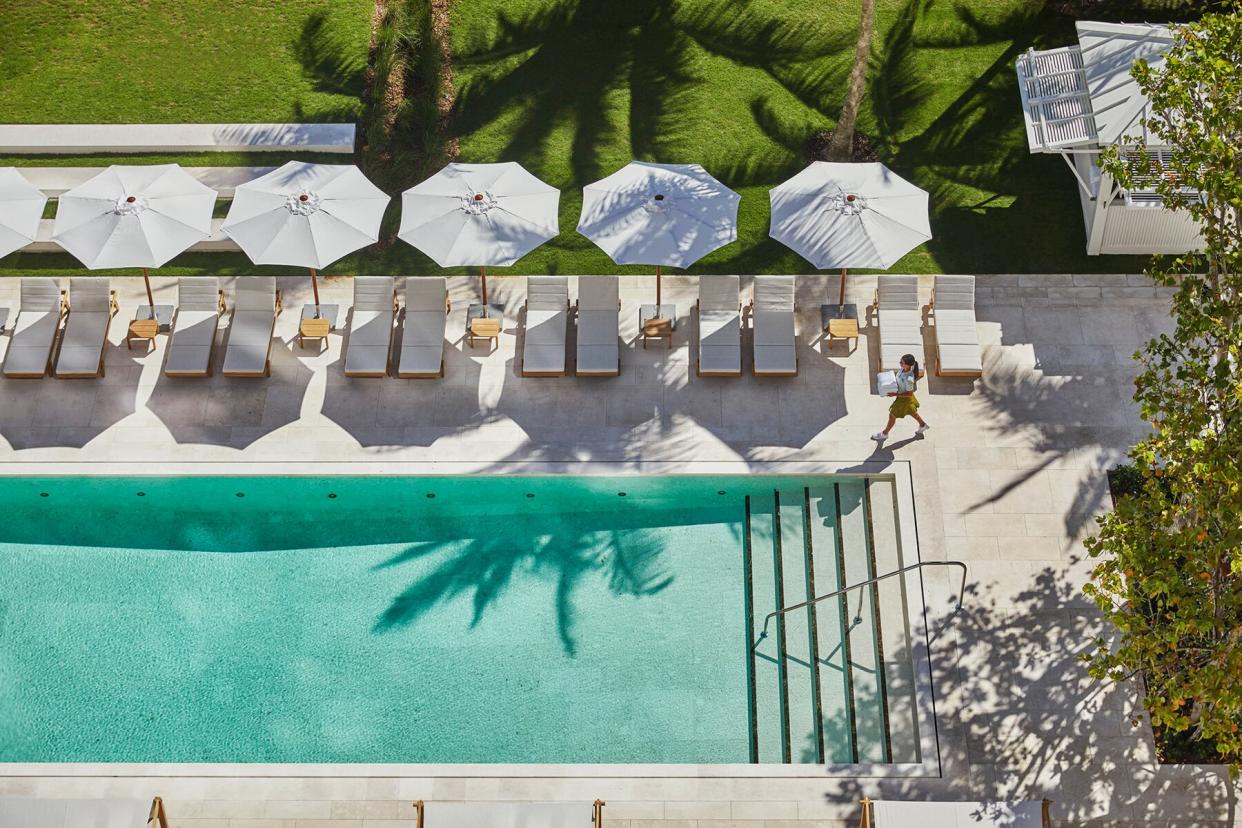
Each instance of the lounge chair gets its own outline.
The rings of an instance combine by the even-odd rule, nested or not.
[[[966,825],[972,828],[1050,828],[1050,800],[1009,802],[1001,801],[973,802],[917,801],[882,801],[862,799],[861,828],[905,828],[916,825],[922,828],[959,828]]]
[[[347,328],[348,334],[345,346],[344,374],[351,377],[384,377],[388,374],[394,325],[397,310],[395,278],[380,276],[358,276],[353,279],[353,305]]]
[[[921,305],[919,301],[918,278],[912,275],[900,275],[892,276],[880,275],[875,300],[878,322],[880,346],[880,359],[879,370],[899,370],[901,357],[908,353],[913,354],[921,367],[926,363],[923,356],[922,321]]]
[[[935,277],[931,303],[931,312],[934,322],[932,330],[936,345],[936,372],[937,376],[978,377],[982,375],[982,363],[974,309],[975,276],[939,275]]]
[[[576,375],[581,376],[618,376],[620,372],[619,321],[620,306],[618,278],[614,276],[579,277],[576,319],[577,328],[576,363]]]
[[[795,324],[795,281],[793,276],[756,276],[754,282],[754,295],[751,305],[751,321],[754,357],[753,372],[755,376],[797,376],[798,370]]]
[[[178,280],[178,306],[173,320],[164,369],[165,375],[171,377],[205,377],[211,374],[211,364],[219,319],[226,309],[222,292],[216,277],[183,277]]]
[[[431,378],[444,376],[444,345],[448,312],[451,306],[448,298],[446,278],[442,277],[408,277],[405,281],[406,302],[402,326],[403,333],[397,376],[404,378]]]
[[[522,365],[521,376],[539,376],[543,377],[562,376],[566,373],[567,328],[569,311],[569,293],[567,276],[533,276],[528,278]]]
[[[168,828],[167,815],[161,798],[157,796],[152,799],[67,799],[12,797],[0,798],[0,826],[20,826],[24,828]]]
[[[735,275],[706,275],[699,278],[698,318],[699,336],[699,350],[696,371],[699,376],[737,377],[742,375],[740,342],[741,314],[739,277]]]
[[[68,379],[100,377],[104,375],[104,354],[111,317],[119,310],[114,292],[110,287],[110,280],[98,277],[77,277],[70,280],[67,315],[57,355],[55,377]]]
[[[20,307],[13,324],[12,334],[4,360],[3,374],[11,378],[40,378],[46,375],[50,368],[54,346],[66,305],[63,293],[55,280],[42,277],[22,277],[20,288]]]
[[[239,277],[236,284],[233,314],[224,361],[223,375],[233,377],[261,377],[270,375],[270,355],[276,318],[281,311],[281,298],[274,277]]]

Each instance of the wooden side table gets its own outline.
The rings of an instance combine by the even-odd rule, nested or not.
[[[501,330],[501,319],[486,317],[481,317],[471,320],[467,336],[467,342],[472,349],[476,339],[482,339],[489,340],[489,344],[493,347],[498,347]]]
[[[325,343],[332,328],[331,320],[327,318],[303,318],[300,322],[298,337],[299,347],[305,348],[305,339],[318,339],[321,343]]]
[[[830,345],[832,340],[837,338],[849,340],[854,339],[856,348],[859,335],[858,323],[856,319],[829,319],[827,330]]]
[[[641,336],[644,350],[649,339],[664,339],[667,349],[671,349],[673,329],[672,319],[658,317],[645,320],[642,326]]]
[[[148,344],[148,350],[154,346],[160,327],[159,319],[147,318],[138,318],[130,321],[126,338],[127,349],[132,350],[132,341],[137,340],[145,340]]]

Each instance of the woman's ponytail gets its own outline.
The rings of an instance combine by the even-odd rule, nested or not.
[[[921,372],[920,366],[913,354],[905,354],[901,359],[902,362],[911,364],[914,380],[916,384]]]

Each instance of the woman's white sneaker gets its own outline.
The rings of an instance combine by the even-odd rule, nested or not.
[[[872,435],[871,434],[871,439],[879,443],[886,441],[888,435],[883,432],[878,432]]]
[[[915,435],[919,437],[923,437],[924,435],[931,427],[929,424],[924,424],[916,429]]]

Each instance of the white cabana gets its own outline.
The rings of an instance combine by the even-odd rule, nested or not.
[[[48,198],[13,167],[0,168],[0,258],[7,255],[34,241],[46,202]]]
[[[487,306],[486,266],[508,266],[559,232],[558,206],[560,191],[537,178],[515,162],[477,164],[451,163],[434,175],[402,193],[402,217],[398,237],[425,253],[440,266],[477,266],[481,268],[482,304]]]
[[[1121,24],[1083,21],[1076,24],[1078,44],[1044,51],[1029,50],[1018,58],[1016,65],[1030,153],[1062,154],[1078,184],[1086,229],[1088,254],[1180,254],[1203,247],[1198,227],[1187,213],[1168,210],[1153,187],[1123,191],[1097,164],[1101,150],[1111,146],[1143,146],[1157,163],[1168,158],[1169,150],[1148,133],[1149,102],[1130,73],[1133,63],[1140,59],[1158,68],[1173,43],[1173,32],[1167,25]],[[1198,192],[1186,191],[1185,198],[1199,198]]]
[[[59,196],[52,238],[89,269],[141,267],[148,297],[150,318],[156,318],[157,312],[147,272],[148,268],[158,267],[211,234],[212,213],[217,193],[193,177],[177,164],[157,165],[113,165]],[[168,323],[172,311],[170,307],[160,320],[162,325]]]
[[[607,253],[615,263],[653,265],[657,267],[656,304],[660,306],[660,276],[664,266],[684,268],[717,249],[735,240],[737,235],[737,213],[740,195],[722,184],[698,164],[662,164],[633,161],[613,174],[584,187],[582,211],[577,229]]]
[[[237,243],[254,263],[308,267],[311,273],[316,315],[320,312],[316,272],[347,254],[377,241],[382,218],[390,197],[371,182],[354,165],[330,165],[291,161],[276,170],[237,188],[222,230]]]

